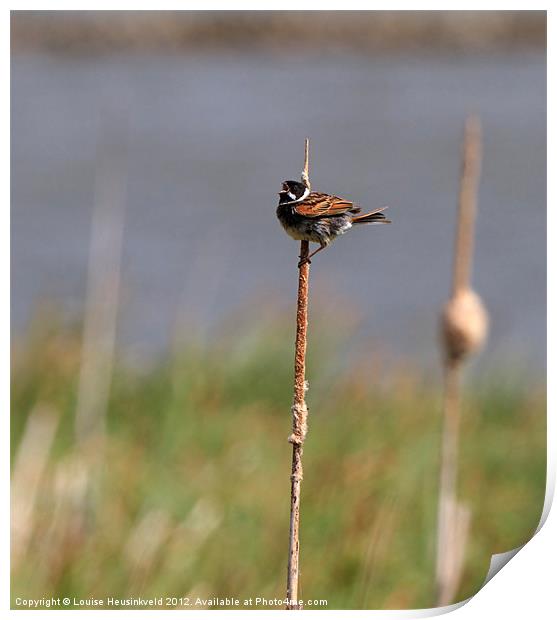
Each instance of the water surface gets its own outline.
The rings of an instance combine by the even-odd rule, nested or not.
[[[358,307],[362,320],[357,336],[368,336],[399,356],[414,357],[427,365],[437,362],[434,342],[438,309],[449,290],[462,123],[467,112],[478,112],[483,119],[485,143],[474,281],[492,315],[492,333],[482,364],[503,360],[508,366],[543,369],[545,362],[545,282],[546,155],[545,56],[537,55],[449,57],[411,57],[224,55],[77,57],[15,55],[12,62],[12,319],[16,333],[23,332],[38,298],[56,298],[77,314],[83,305],[100,120],[110,109],[127,109],[129,157],[123,272],[124,293],[119,333],[121,344],[159,351],[167,344],[178,314],[192,314],[207,327],[262,295],[289,303],[295,296],[296,244],[282,232],[273,214],[281,180],[299,176],[305,135],[312,139],[311,177],[314,188],[354,199],[367,209],[389,204],[393,226],[356,229],[318,256],[311,271],[315,291],[331,291]],[[250,304],[257,319],[258,305]]]

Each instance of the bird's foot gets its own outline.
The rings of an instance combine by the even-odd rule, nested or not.
[[[304,258],[300,257],[301,260],[299,261],[298,265],[298,269],[299,269],[305,264],[311,264],[311,261],[309,257]]]

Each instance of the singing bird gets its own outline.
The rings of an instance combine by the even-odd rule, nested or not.
[[[383,213],[387,207],[380,208],[365,214],[359,215],[362,209],[350,201],[333,195],[317,192],[312,192],[306,183],[289,180],[282,183],[282,189],[279,193],[279,203],[276,211],[278,219],[289,236],[296,240],[306,240],[310,242],[318,243],[320,247],[314,251],[304,260],[300,260],[299,267],[306,262],[311,262],[310,258],[330,245],[334,239],[351,229],[353,225],[366,224],[380,224],[391,223]]]

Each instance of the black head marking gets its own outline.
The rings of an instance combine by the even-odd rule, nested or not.
[[[297,181],[289,180],[282,183],[282,189],[279,194],[280,198],[280,203],[282,204],[299,201],[304,195],[308,193],[308,188],[302,183]]]

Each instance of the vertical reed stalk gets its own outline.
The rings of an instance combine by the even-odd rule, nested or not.
[[[468,288],[470,284],[473,254],[474,250],[474,232],[477,209],[477,196],[481,167],[481,126],[478,118],[470,117],[466,122],[462,158],[462,166],[459,199],[459,211],[455,242],[455,249],[453,273],[453,297],[460,291]]]
[[[309,241],[301,241],[297,307],[297,323],[295,347],[295,361],[294,394],[292,410],[292,433],[288,440],[293,445],[292,458],[291,481],[291,504],[288,567],[287,582],[287,609],[302,609],[302,605],[298,603],[299,567],[299,549],[300,503],[301,483],[303,476],[302,458],[303,452],[303,446],[307,432],[307,418],[308,412],[305,400],[305,393],[307,389],[305,378],[305,366],[307,342],[307,330],[309,275],[309,262],[305,261],[309,253]],[[310,187],[308,167],[309,163],[309,140],[306,139],[304,168],[301,177],[306,186]]]
[[[468,535],[470,516],[468,508],[457,502],[456,490],[457,482],[460,416],[460,387],[463,362],[483,344],[487,331],[487,314],[480,299],[470,287],[470,282],[474,241],[474,229],[481,158],[481,134],[479,120],[471,116],[466,123],[463,148],[463,158],[459,199],[459,210],[455,246],[452,291],[451,297],[443,310],[442,321],[444,372],[443,431],[442,435],[438,519],[436,572],[437,605],[441,606],[450,605],[457,593],[463,566],[464,552]]]
[[[11,571],[15,570],[25,555],[33,535],[36,513],[36,506],[41,494],[41,482],[47,467],[48,458],[58,425],[59,419],[59,413],[45,405],[39,405],[30,413],[14,464],[11,489]]]
[[[445,369],[444,380],[443,429],[441,451],[441,460],[438,517],[437,566],[436,571],[437,593],[437,605],[442,606],[450,604],[456,592],[460,570],[456,565],[456,547],[460,543],[455,539],[457,528],[457,514],[456,489],[460,418],[459,403],[460,365],[447,363]]]
[[[112,376],[118,311],[127,178],[126,172],[125,119],[118,116],[103,119],[98,149],[95,185],[95,200],[91,231],[83,341],[76,410],[76,439],[81,449],[97,451],[104,438],[106,412]]]
[[[74,509],[75,530],[79,531],[90,519],[96,508],[99,490],[101,466],[105,449],[106,421],[114,364],[120,289],[120,283],[127,188],[127,116],[125,111],[115,111],[101,119],[101,129],[98,148],[95,184],[95,199],[92,219],[82,348],[75,419],[75,435],[77,454],[76,468],[83,471],[85,482],[85,491],[77,495],[81,504]]]

